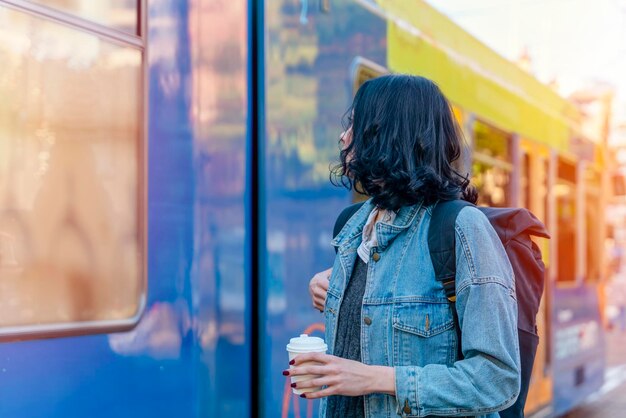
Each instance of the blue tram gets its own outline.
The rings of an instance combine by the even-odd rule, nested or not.
[[[602,384],[604,369],[603,331],[601,326],[602,240],[605,150],[579,133],[580,116],[572,105],[494,53],[421,0],[409,3],[401,0],[107,0],[0,0],[0,209],[0,417],[317,417],[317,404],[292,397],[281,372],[287,363],[287,339],[304,332],[323,334],[322,315],[310,307],[307,286],[313,274],[330,266],[335,255],[330,245],[332,225],[338,212],[357,197],[329,184],[329,165],[337,159],[341,116],[361,82],[388,71],[422,74],[435,80],[451,99],[472,149],[461,163],[472,173],[485,205],[530,207],[549,226],[554,240],[542,243],[549,274],[540,322],[541,343],[527,410],[548,417],[568,411]]]

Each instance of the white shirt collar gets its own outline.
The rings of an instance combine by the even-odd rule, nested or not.
[[[378,245],[376,234],[376,225],[378,222],[393,223],[396,217],[396,213],[391,210],[382,209],[376,206],[370,213],[363,229],[362,236],[362,241],[357,250],[357,253],[363,262],[367,264],[369,261],[370,249]],[[381,220],[374,222],[380,212],[381,216]]]

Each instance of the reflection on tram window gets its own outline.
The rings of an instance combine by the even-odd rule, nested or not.
[[[376,63],[386,63],[386,45],[380,41],[386,34],[385,25],[357,2],[347,1],[333,2],[332,19],[322,18],[314,24],[303,25],[303,6],[297,1],[272,2],[266,1],[266,28],[269,40],[266,46],[267,106],[267,183],[269,187],[301,193],[305,190],[328,186],[329,164],[335,164],[339,156],[338,142],[341,131],[341,116],[352,101],[351,92],[346,88],[347,77],[354,56],[364,56]],[[298,167],[298,175],[285,175],[284,170]],[[362,31],[362,27],[368,27],[368,31]]]
[[[503,207],[507,206],[509,192],[510,174],[508,170],[479,161],[474,161],[473,166],[473,183],[477,188],[479,195],[479,205],[483,205],[497,207]]]
[[[355,57],[364,57],[381,66],[387,65],[387,22],[356,1],[332,1],[331,14],[320,14],[315,2],[294,0],[264,1],[266,44],[264,50],[266,85],[265,130],[265,175],[266,213],[265,228],[267,236],[276,238],[286,234],[286,239],[273,242],[271,251],[268,243],[267,275],[264,280],[271,302],[266,309],[267,327],[273,331],[270,336],[264,337],[264,345],[273,347],[262,361],[276,371],[284,356],[276,342],[306,331],[313,324],[319,325],[321,317],[308,307],[294,302],[295,295],[302,295],[302,286],[296,278],[303,277],[304,272],[323,271],[331,260],[332,249],[329,245],[331,239],[333,219],[349,201],[349,195],[329,183],[329,166],[336,164],[339,158],[338,142],[341,131],[341,117],[352,101],[353,81],[350,76]],[[283,399],[284,380],[272,371],[264,386],[266,398]],[[266,402],[263,415],[270,417],[288,415],[290,403]],[[324,247],[319,246],[319,235],[324,234]]]
[[[472,169],[473,173],[472,177],[479,194],[479,204],[488,206],[501,207],[507,206],[510,199],[509,192],[512,167],[510,153],[510,135],[480,121],[476,121],[474,125],[474,149]]]
[[[140,0],[29,0],[32,2],[37,3],[69,13],[74,14],[80,17],[132,34],[138,34],[138,4]]]
[[[559,160],[558,165],[558,178],[554,189],[556,204],[557,228],[558,232],[557,245],[557,281],[562,282],[572,282],[576,280],[576,263],[577,241],[578,238],[576,216],[576,169],[575,165]]]
[[[0,296],[0,327],[79,321],[124,319],[134,316],[144,289],[142,266],[140,203],[138,144],[141,124],[140,113],[142,92],[140,51],[107,43],[96,37],[10,9],[0,8],[0,39],[11,41],[0,42],[0,97],[11,99],[0,101]]]
[[[476,121],[474,124],[474,137],[475,151],[480,153],[485,156],[505,162],[511,162],[510,148],[511,146],[510,135],[507,133],[480,121]]]

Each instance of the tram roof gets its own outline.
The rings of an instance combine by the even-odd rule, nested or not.
[[[570,102],[507,59],[497,53],[422,0],[411,1],[401,0],[375,0],[375,4],[367,0],[359,1],[388,19],[388,67],[393,72],[419,74],[434,80],[453,103],[478,118],[507,131],[518,133],[524,138],[545,144],[562,151],[568,151],[570,138],[579,131],[580,114],[576,107]]]

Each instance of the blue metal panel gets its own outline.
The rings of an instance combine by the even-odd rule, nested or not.
[[[581,404],[587,396],[598,390],[603,384],[606,359],[606,343],[599,310],[598,290],[595,285],[585,284],[579,287],[571,288],[558,288],[554,290],[552,319],[553,363],[554,386],[553,408],[556,414],[562,414]]]
[[[149,29],[150,116],[149,123],[148,273],[149,299],[145,315],[136,329],[128,333],[0,344],[0,414],[1,418],[56,417],[228,417],[249,415],[250,387],[249,293],[251,265],[249,259],[249,218],[247,136],[247,2],[243,0],[224,2],[216,0],[189,1],[171,0],[148,1]]]
[[[289,366],[285,347],[289,339],[309,329],[316,335],[322,335],[322,314],[313,309],[307,289],[309,279],[316,273],[330,267],[335,253],[330,244],[333,223],[339,211],[351,201],[350,193],[329,183],[329,165],[338,158],[338,142],[341,131],[341,118],[352,100],[352,84],[349,78],[350,64],[356,56],[362,56],[382,65],[386,65],[386,23],[354,2],[345,0],[332,1],[329,13],[320,12],[318,2],[297,1],[265,1],[265,105],[265,157],[266,263],[261,288],[265,292],[262,298],[264,318],[264,345],[268,348],[263,357],[263,383],[264,417],[302,417],[317,416],[317,403],[291,396],[281,371]]]

